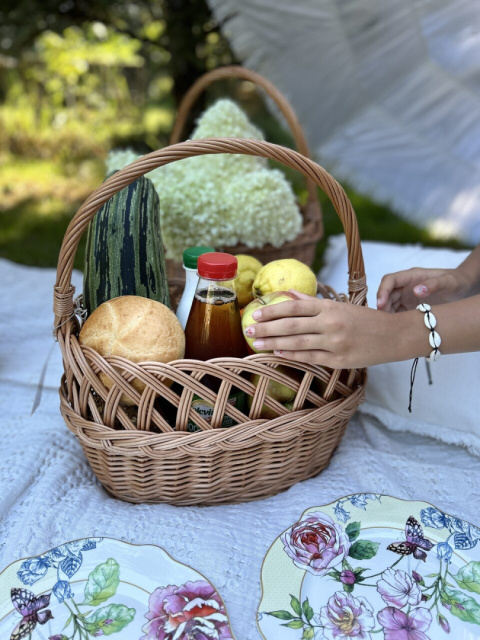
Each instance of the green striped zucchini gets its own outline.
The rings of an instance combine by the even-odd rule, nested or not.
[[[88,228],[85,258],[83,302],[89,314],[104,302],[118,296],[135,295],[150,298],[170,306],[169,292],[164,251],[161,234],[159,198],[152,183],[148,178],[141,177],[113,196],[104,204],[90,223]]]

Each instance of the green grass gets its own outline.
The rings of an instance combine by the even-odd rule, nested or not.
[[[68,224],[75,211],[64,206],[61,211],[53,215],[45,216],[39,215],[39,206],[37,201],[28,200],[0,215],[0,256],[21,264],[43,267],[52,267],[56,266],[59,251]],[[83,269],[84,239],[83,237],[75,259],[75,268]],[[62,204],[51,201],[48,205]]]
[[[4,162],[0,176],[0,256],[22,264],[46,267],[55,267],[64,234],[70,220],[81,203],[102,180],[104,170],[102,161],[88,161],[78,164],[73,168],[48,160],[9,158]],[[83,264],[83,244],[76,257],[75,266],[81,268]]]

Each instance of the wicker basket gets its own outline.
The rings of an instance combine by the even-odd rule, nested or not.
[[[97,478],[112,495],[131,502],[167,502],[179,505],[232,503],[267,497],[316,474],[326,467],[364,393],[365,371],[330,370],[319,366],[289,362],[269,354],[257,354],[243,359],[223,358],[209,361],[181,360],[166,364],[151,362],[135,364],[121,357],[102,357],[91,348],[81,347],[78,341],[79,319],[75,316],[71,278],[74,258],[81,235],[97,211],[111,196],[142,175],[155,168],[183,158],[205,154],[229,153],[255,155],[276,160],[302,173],[325,191],[330,198],[343,224],[349,250],[349,298],[342,303],[364,305],[366,297],[366,282],[356,217],[343,188],[321,167],[299,153],[270,143],[243,139],[216,138],[180,143],[144,156],[110,177],[83,204],[69,225],[60,251],[54,297],[56,335],[62,351],[65,372],[60,387],[61,411],[68,427],[79,439]],[[289,385],[297,391],[292,411],[265,393],[270,379]],[[254,398],[248,416],[226,403],[233,385]],[[212,423],[207,423],[191,407],[194,393],[215,405]],[[205,374],[218,378],[222,382],[217,394],[201,383]],[[259,418],[264,403],[279,416],[269,421]],[[239,423],[228,429],[220,427],[224,412]],[[98,377],[103,371],[114,381],[111,390],[106,389]],[[119,403],[123,392],[135,400],[135,407],[124,407]],[[277,368],[281,363],[302,372],[299,378]],[[186,431],[189,416],[201,430],[192,434]],[[136,377],[146,384],[141,394],[130,384]],[[256,387],[248,380],[253,372],[261,377]],[[324,296],[335,297],[331,289],[319,287]],[[171,388],[163,383],[167,379],[178,383]]]
[[[263,89],[279,108],[291,130],[297,150],[306,157],[311,157],[304,134],[293,109],[285,98],[274,85],[259,74],[239,66],[226,66],[214,70],[203,75],[196,81],[185,95],[179,107],[176,120],[170,138],[170,145],[177,144],[185,132],[185,127],[191,108],[204,90],[215,81],[222,79],[237,78],[250,81]],[[295,258],[310,266],[314,262],[316,245],[321,238],[323,232],[321,208],[318,199],[317,188],[314,182],[307,178],[306,183],[308,195],[306,204],[300,207],[303,218],[303,227],[301,232],[293,241],[285,243],[280,248],[268,244],[261,248],[253,249],[240,244],[233,247],[224,247],[221,249],[233,254],[248,254],[256,257],[264,264],[274,260],[285,258]],[[167,269],[170,280],[174,280],[183,287],[185,280],[185,274],[181,263],[167,259]]]

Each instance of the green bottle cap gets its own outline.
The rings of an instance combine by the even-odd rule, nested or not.
[[[183,263],[184,267],[192,269],[197,269],[197,265],[198,257],[206,253],[211,253],[216,251],[213,247],[200,246],[198,247],[191,247],[184,250],[183,255]]]

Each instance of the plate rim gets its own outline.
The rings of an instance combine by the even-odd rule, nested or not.
[[[369,493],[383,497],[406,503],[421,503],[434,508],[448,516],[456,518],[453,514],[444,511],[432,503],[421,499],[415,500],[411,499],[399,498],[388,494],[363,491],[358,491],[338,497],[327,503],[309,506],[302,510],[301,514],[296,521],[287,527],[278,534],[269,546],[263,558],[260,570],[260,576],[261,596],[256,611],[256,625],[262,640],[269,640],[263,633],[259,624],[259,617],[261,605],[265,594],[265,590],[263,580],[263,571],[266,559],[273,547],[283,534],[287,532],[295,523],[299,521],[306,512],[312,509],[323,508],[328,507],[343,499],[347,499],[353,496]],[[478,528],[480,526],[462,518],[459,519],[470,525]]]

